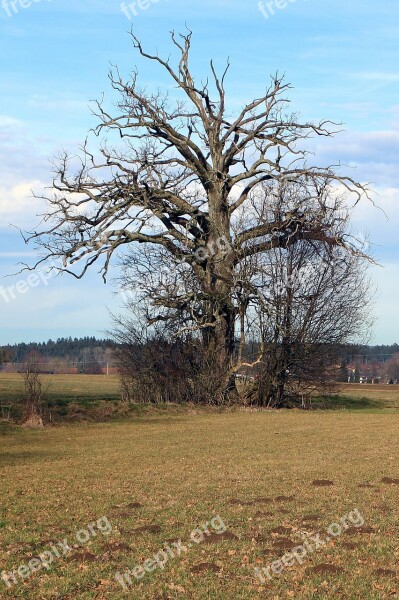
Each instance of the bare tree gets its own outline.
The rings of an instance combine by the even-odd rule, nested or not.
[[[394,354],[384,365],[384,371],[387,381],[399,381],[399,354]]]
[[[3,364],[10,362],[11,362],[12,358],[12,351],[7,348],[0,348],[0,369],[1,369]]]
[[[257,381],[250,393],[253,402],[267,407],[279,407],[289,404],[298,404],[299,399],[304,407],[315,391],[325,391],[333,388],[343,351],[351,344],[365,342],[373,320],[370,313],[373,289],[367,273],[368,263],[360,245],[356,254],[343,247],[335,247],[330,251],[320,242],[307,243],[299,240],[295,245],[284,248],[277,248],[262,255],[253,274],[252,289],[256,288],[256,293],[250,297],[248,316],[254,313],[249,329],[259,331],[258,335],[262,342],[262,355]],[[349,216],[336,197],[329,207],[330,235],[339,238],[345,237]],[[315,221],[326,218],[313,206]],[[280,206],[280,198],[274,198],[275,203]],[[267,204],[273,207],[273,198]]]
[[[100,121],[94,132],[99,136],[105,132],[117,134],[120,144],[103,141],[98,159],[84,143],[79,164],[66,154],[59,159],[53,184],[54,194],[46,198],[50,206],[44,217],[45,226],[27,236],[28,240],[36,239],[44,253],[43,260],[57,257],[63,260],[62,269],[80,278],[100,259],[102,276],[106,278],[112,257],[122,247],[140,245],[147,256],[154,252],[168,257],[172,266],[178,264],[195,284],[187,292],[182,285],[174,296],[172,287],[165,295],[159,294],[149,317],[153,323],[166,318],[168,311],[190,314],[182,327],[200,332],[205,346],[220,371],[225,373],[220,385],[219,396],[222,401],[233,387],[235,336],[238,309],[234,301],[236,273],[242,263],[255,256],[276,248],[286,248],[300,241],[318,241],[329,247],[350,247],[350,239],[330,236],[330,223],[324,221],[315,222],[305,214],[282,214],[276,219],[254,223],[248,228],[234,231],[233,223],[240,211],[244,211],[262,185],[290,182],[293,187],[312,186],[315,194],[324,186],[338,184],[357,200],[367,193],[363,187],[331,166],[322,168],[308,164],[304,142],[313,136],[332,136],[334,124],[326,121],[315,124],[300,121],[296,113],[288,113],[287,84],[276,74],[265,93],[249,103],[233,116],[226,100],[225,82],[229,63],[220,77],[211,61],[209,78],[204,82],[195,81],[189,62],[192,33],[178,36],[172,33],[172,41],[179,55],[176,68],[170,60],[146,51],[136,36],[132,34],[134,47],[142,57],[164,69],[177,89],[177,99],[172,101],[165,92],[140,89],[137,70],[126,82],[116,67],[110,74],[111,85],[119,94],[118,112],[114,114],[106,109],[102,101],[97,103],[95,113]],[[81,263],[82,269],[76,272],[75,263]]]
[[[22,424],[24,427],[35,428],[39,428],[43,427],[42,412],[42,402],[43,390],[42,381],[40,375],[40,366],[38,363],[38,355],[34,352],[30,352],[25,359],[24,370],[22,374],[24,385],[24,400],[25,406]]]
[[[129,403],[162,403],[169,402],[176,403],[217,404],[217,394],[221,376],[203,345],[202,340],[191,332],[179,333],[173,330],[173,322],[158,322],[152,326],[147,324],[142,318],[142,307],[132,304],[129,308],[128,316],[114,317],[113,339],[118,343],[114,352],[118,361],[122,395],[122,399]]]
[[[276,248],[252,256],[235,268],[232,299],[238,315],[236,330],[236,345],[231,372],[256,375],[256,379],[246,391],[245,400],[262,406],[277,407],[300,402],[305,406],[316,389],[323,392],[333,389],[338,365],[349,344],[364,342],[371,323],[369,315],[371,287],[367,274],[368,260],[364,257],[367,243],[360,239],[355,252],[340,246],[330,248],[319,241],[300,241],[285,248]],[[122,344],[119,357],[123,367],[123,380],[126,390],[143,390],[142,397],[149,399],[172,397],[175,382],[175,397],[184,401],[184,393],[199,402],[213,403],[216,399],[209,392],[218,376],[215,360],[200,362],[203,350],[197,339],[189,335],[204,312],[202,293],[186,264],[173,264],[167,253],[157,251],[139,252],[132,251],[125,257],[122,282],[128,290],[135,290],[130,303],[126,306],[129,318],[124,315],[116,321],[116,340]],[[298,219],[304,210],[308,219],[327,227],[330,237],[342,239],[347,235],[349,217],[344,198],[337,194],[331,195],[328,186],[313,196],[309,186],[301,190],[289,184],[266,186],[233,223],[234,232],[249,228],[252,221],[259,223],[278,219],[282,213]],[[148,338],[148,326],[152,324],[151,309],[155,309],[158,315],[153,324],[153,334]],[[176,300],[183,297],[179,310],[174,308]],[[167,298],[173,298],[172,309],[167,304]]]

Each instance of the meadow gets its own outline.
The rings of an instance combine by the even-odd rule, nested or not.
[[[101,375],[41,375],[43,386],[43,399],[51,418],[57,421],[66,417],[91,412],[105,401],[112,406],[119,400],[119,388],[118,377],[114,375],[107,376]],[[10,406],[11,415],[16,416],[20,414],[20,401],[23,396],[23,380],[20,373],[6,373],[2,372],[0,376],[0,409],[4,406],[2,417]]]
[[[119,417],[120,413],[111,409],[118,404],[120,397],[119,380],[117,375],[44,375],[40,376],[43,382],[44,402],[49,409],[49,413],[55,421],[70,420],[105,418],[114,415]],[[399,409],[399,385],[342,384],[340,392],[329,396],[315,396],[313,403],[315,409],[386,411]],[[23,397],[23,380],[21,374],[0,372],[0,418],[11,409],[11,415],[18,416],[20,412],[20,401]],[[147,412],[147,408],[141,407],[140,412]],[[173,408],[168,406],[168,412],[173,412]],[[137,412],[138,407],[134,407],[132,411]],[[108,405],[109,410],[102,411]],[[163,407],[157,410],[163,412]]]
[[[344,388],[341,398],[343,410],[336,399],[336,410],[325,410],[241,411],[207,412],[187,407],[184,412],[161,410],[99,423],[65,423],[34,432],[3,424],[0,437],[0,571],[15,572],[15,580],[0,581],[0,598],[65,599],[199,599],[293,598],[322,600],[335,598],[375,600],[399,597],[397,532],[399,523],[399,474],[398,411],[399,392],[391,386]],[[117,394],[117,379],[83,375],[91,379],[55,380],[49,396],[56,402],[58,393],[84,404]],[[281,557],[307,540],[312,540],[313,550],[281,569]],[[46,567],[17,571],[56,545],[59,552]],[[365,522],[361,527],[342,518],[356,510]],[[1,397],[10,397],[10,382],[0,378]],[[134,569],[139,578],[121,579],[125,571]],[[267,569],[262,581],[255,575],[255,569]],[[167,547],[175,552],[161,560]],[[72,550],[64,552],[66,541]],[[156,554],[159,563],[150,560]]]

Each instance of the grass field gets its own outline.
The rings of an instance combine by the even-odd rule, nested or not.
[[[9,592],[1,581],[3,598],[126,598],[115,576],[142,563],[178,537],[186,544],[192,531],[219,515],[227,527],[227,534],[213,536],[168,561],[166,566],[129,585],[129,598],[359,598],[374,599],[395,597],[399,589],[394,573],[398,568],[398,487],[393,483],[381,483],[382,478],[394,481],[399,477],[398,421],[397,416],[339,412],[311,413],[284,411],[280,413],[235,413],[137,418],[136,422],[63,426],[38,432],[13,431],[1,436],[1,468],[0,564],[7,572],[19,567],[61,540],[76,541],[75,533],[105,515],[113,528],[110,536],[100,533],[78,549],[54,561],[48,571],[44,569],[13,585]],[[253,573],[255,567],[265,567],[302,542],[304,532],[320,532],[326,537],[326,527],[356,508],[365,520],[364,528],[352,528],[305,558],[302,565],[296,564],[262,586]],[[320,487],[312,485],[314,480],[329,480],[334,484]]]
[[[0,571],[17,571],[9,589],[0,578],[0,598],[65,599],[199,599],[359,599],[374,600],[399,597],[399,559],[398,542],[399,508],[399,417],[396,410],[365,406],[365,410],[200,413],[140,415],[121,422],[63,425],[38,431],[28,431],[10,426],[0,429]],[[91,378],[59,383],[51,391],[55,400],[58,392],[67,397],[65,383],[75,398],[97,398],[96,386],[101,383],[100,394],[116,393],[117,383],[102,376],[100,381]],[[364,526],[354,523],[334,537],[326,529],[356,509],[364,519]],[[307,556],[297,549],[302,565],[296,560],[279,574],[282,563],[276,563],[289,550],[302,545],[305,539],[311,544]],[[380,386],[373,403],[392,406],[397,402],[397,389]],[[23,569],[33,558],[51,550],[53,562],[32,572]],[[126,593],[115,577],[137,567],[140,580],[131,575]],[[343,397],[356,399],[372,386],[346,390]],[[254,568],[269,568],[264,584],[255,576]],[[207,524],[208,532],[196,532],[194,543],[189,534]],[[79,547],[66,552],[64,540]],[[156,553],[163,568],[149,560]],[[7,384],[1,379],[3,394]],[[52,549],[55,543],[59,558]]]
[[[119,398],[119,390],[118,377],[114,375],[107,376],[101,375],[42,375],[44,395],[44,400],[55,419],[61,418],[68,414],[68,406],[72,403],[84,409],[92,409],[105,401],[116,402]],[[8,406],[23,398],[23,381],[21,375],[16,373],[0,373],[0,405]],[[12,414],[18,415],[18,407],[12,408]]]
[[[117,375],[42,375],[45,401],[56,420],[65,417],[68,413],[68,406],[72,403],[80,407],[84,415],[84,408],[89,411],[105,402],[114,403],[119,400],[119,383]],[[316,398],[314,402],[315,408],[380,411],[399,410],[399,385],[343,384],[340,393],[329,397]],[[23,398],[23,381],[20,374],[0,372],[0,405],[7,406]]]
[[[391,412],[397,412],[399,409],[399,385],[367,384],[340,384],[340,392],[328,397],[315,398],[314,407],[319,408],[339,410],[359,410],[379,413],[382,411],[386,413]]]
[[[399,385],[390,385],[380,384],[376,385],[370,384],[343,384],[342,387],[341,395],[353,398],[358,398],[365,397],[375,404],[377,406],[382,406],[386,408],[390,408],[399,409]]]
[[[118,398],[118,377],[115,375],[106,376],[102,375],[42,375],[41,377],[46,397],[50,403],[75,401],[82,402],[86,402],[102,400],[110,400]],[[0,398],[5,401],[6,399],[15,400],[21,397],[23,393],[23,381],[21,375],[17,373],[3,373],[0,373]]]

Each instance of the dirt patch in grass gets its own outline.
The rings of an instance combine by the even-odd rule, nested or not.
[[[132,511],[138,509],[142,508],[142,504],[138,502],[131,502],[125,506],[117,505],[113,506],[112,516],[125,518],[133,516],[132,515]],[[130,508],[130,511],[126,510]]]
[[[102,547],[103,550],[107,552],[132,551],[131,547],[127,544],[122,542],[110,542]]]
[[[261,518],[273,516],[273,514],[272,512],[264,511],[257,511],[254,516],[254,518]]]
[[[395,579],[397,575],[396,571],[395,571],[388,569],[383,568],[379,568],[375,570],[374,569],[373,573],[378,576],[393,577],[395,577]]]
[[[365,534],[371,534],[376,533],[376,529],[370,526],[362,526],[360,527],[350,527],[345,530],[344,533],[350,536],[354,536],[360,534],[360,535]]]
[[[205,572],[210,571],[215,573],[219,573],[221,571],[221,567],[213,563],[204,562],[194,566],[190,569],[191,573],[196,574],[201,574]]]
[[[304,522],[314,522],[319,521],[322,517],[322,515],[318,514],[310,514],[302,516],[302,520]]]
[[[341,546],[347,549],[353,550],[359,547],[360,545],[360,544],[352,542],[342,542]]]
[[[229,531],[225,531],[225,532],[219,534],[215,533],[211,533],[205,537],[202,543],[208,543],[210,544],[215,543],[222,542],[226,540],[238,540],[238,537],[233,533]]]
[[[139,534],[152,533],[157,534],[155,533],[160,533],[162,530],[161,526],[157,524],[152,524],[154,525],[145,525],[140,527],[133,530],[134,533]]]
[[[312,483],[313,486],[318,487],[323,487],[334,486],[334,482],[330,480],[314,480]]]
[[[232,499],[230,500],[229,500],[228,504],[234,506],[234,505],[241,506],[248,506],[252,504],[252,502],[250,502],[238,499]]]
[[[381,479],[381,483],[393,485],[399,485],[399,479],[392,478],[386,477],[385,477]]]
[[[292,530],[292,528],[287,527],[283,526],[279,526],[270,530],[270,533],[275,534],[283,534],[290,533]]]
[[[69,560],[76,562],[82,563],[85,562],[97,562],[98,558],[95,555],[90,552],[86,551],[83,552],[74,554],[69,557]]]

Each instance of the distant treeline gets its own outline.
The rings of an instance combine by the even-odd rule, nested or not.
[[[366,360],[378,360],[384,362],[393,356],[399,354],[399,345],[395,343],[391,345],[386,345],[364,346],[355,348],[351,352],[352,358],[358,357],[362,357]]]
[[[397,358],[399,354],[399,344],[395,344],[388,345],[372,345],[368,346],[362,345],[343,345],[336,347],[337,355],[341,356],[344,363],[349,364],[354,362],[361,363],[367,363],[371,361],[386,362],[394,357]],[[247,359],[250,360],[259,352],[259,344],[255,342],[247,344],[244,350]]]
[[[63,361],[68,364],[73,363],[91,364],[98,363],[102,366],[106,364],[115,364],[114,350],[119,346],[111,339],[98,339],[92,335],[81,338],[59,338],[55,341],[50,339],[46,342],[21,343],[12,345],[0,346],[0,363],[23,363],[30,354],[35,353],[39,362],[46,362],[56,360]],[[395,343],[391,345],[383,345],[342,347],[341,354],[346,365],[353,363],[366,364],[373,361],[384,363],[399,355],[399,345]],[[258,351],[258,345],[255,341],[246,345],[245,352],[249,359]]]
[[[28,355],[33,352],[37,353],[44,359],[61,358],[70,361],[81,361],[94,356],[98,359],[102,358],[106,351],[115,347],[115,343],[109,339],[97,339],[94,337],[70,338],[59,338],[55,341],[50,339],[46,342],[33,343],[22,343],[11,345],[7,345],[0,348],[0,352],[3,356],[4,362],[22,363]]]

